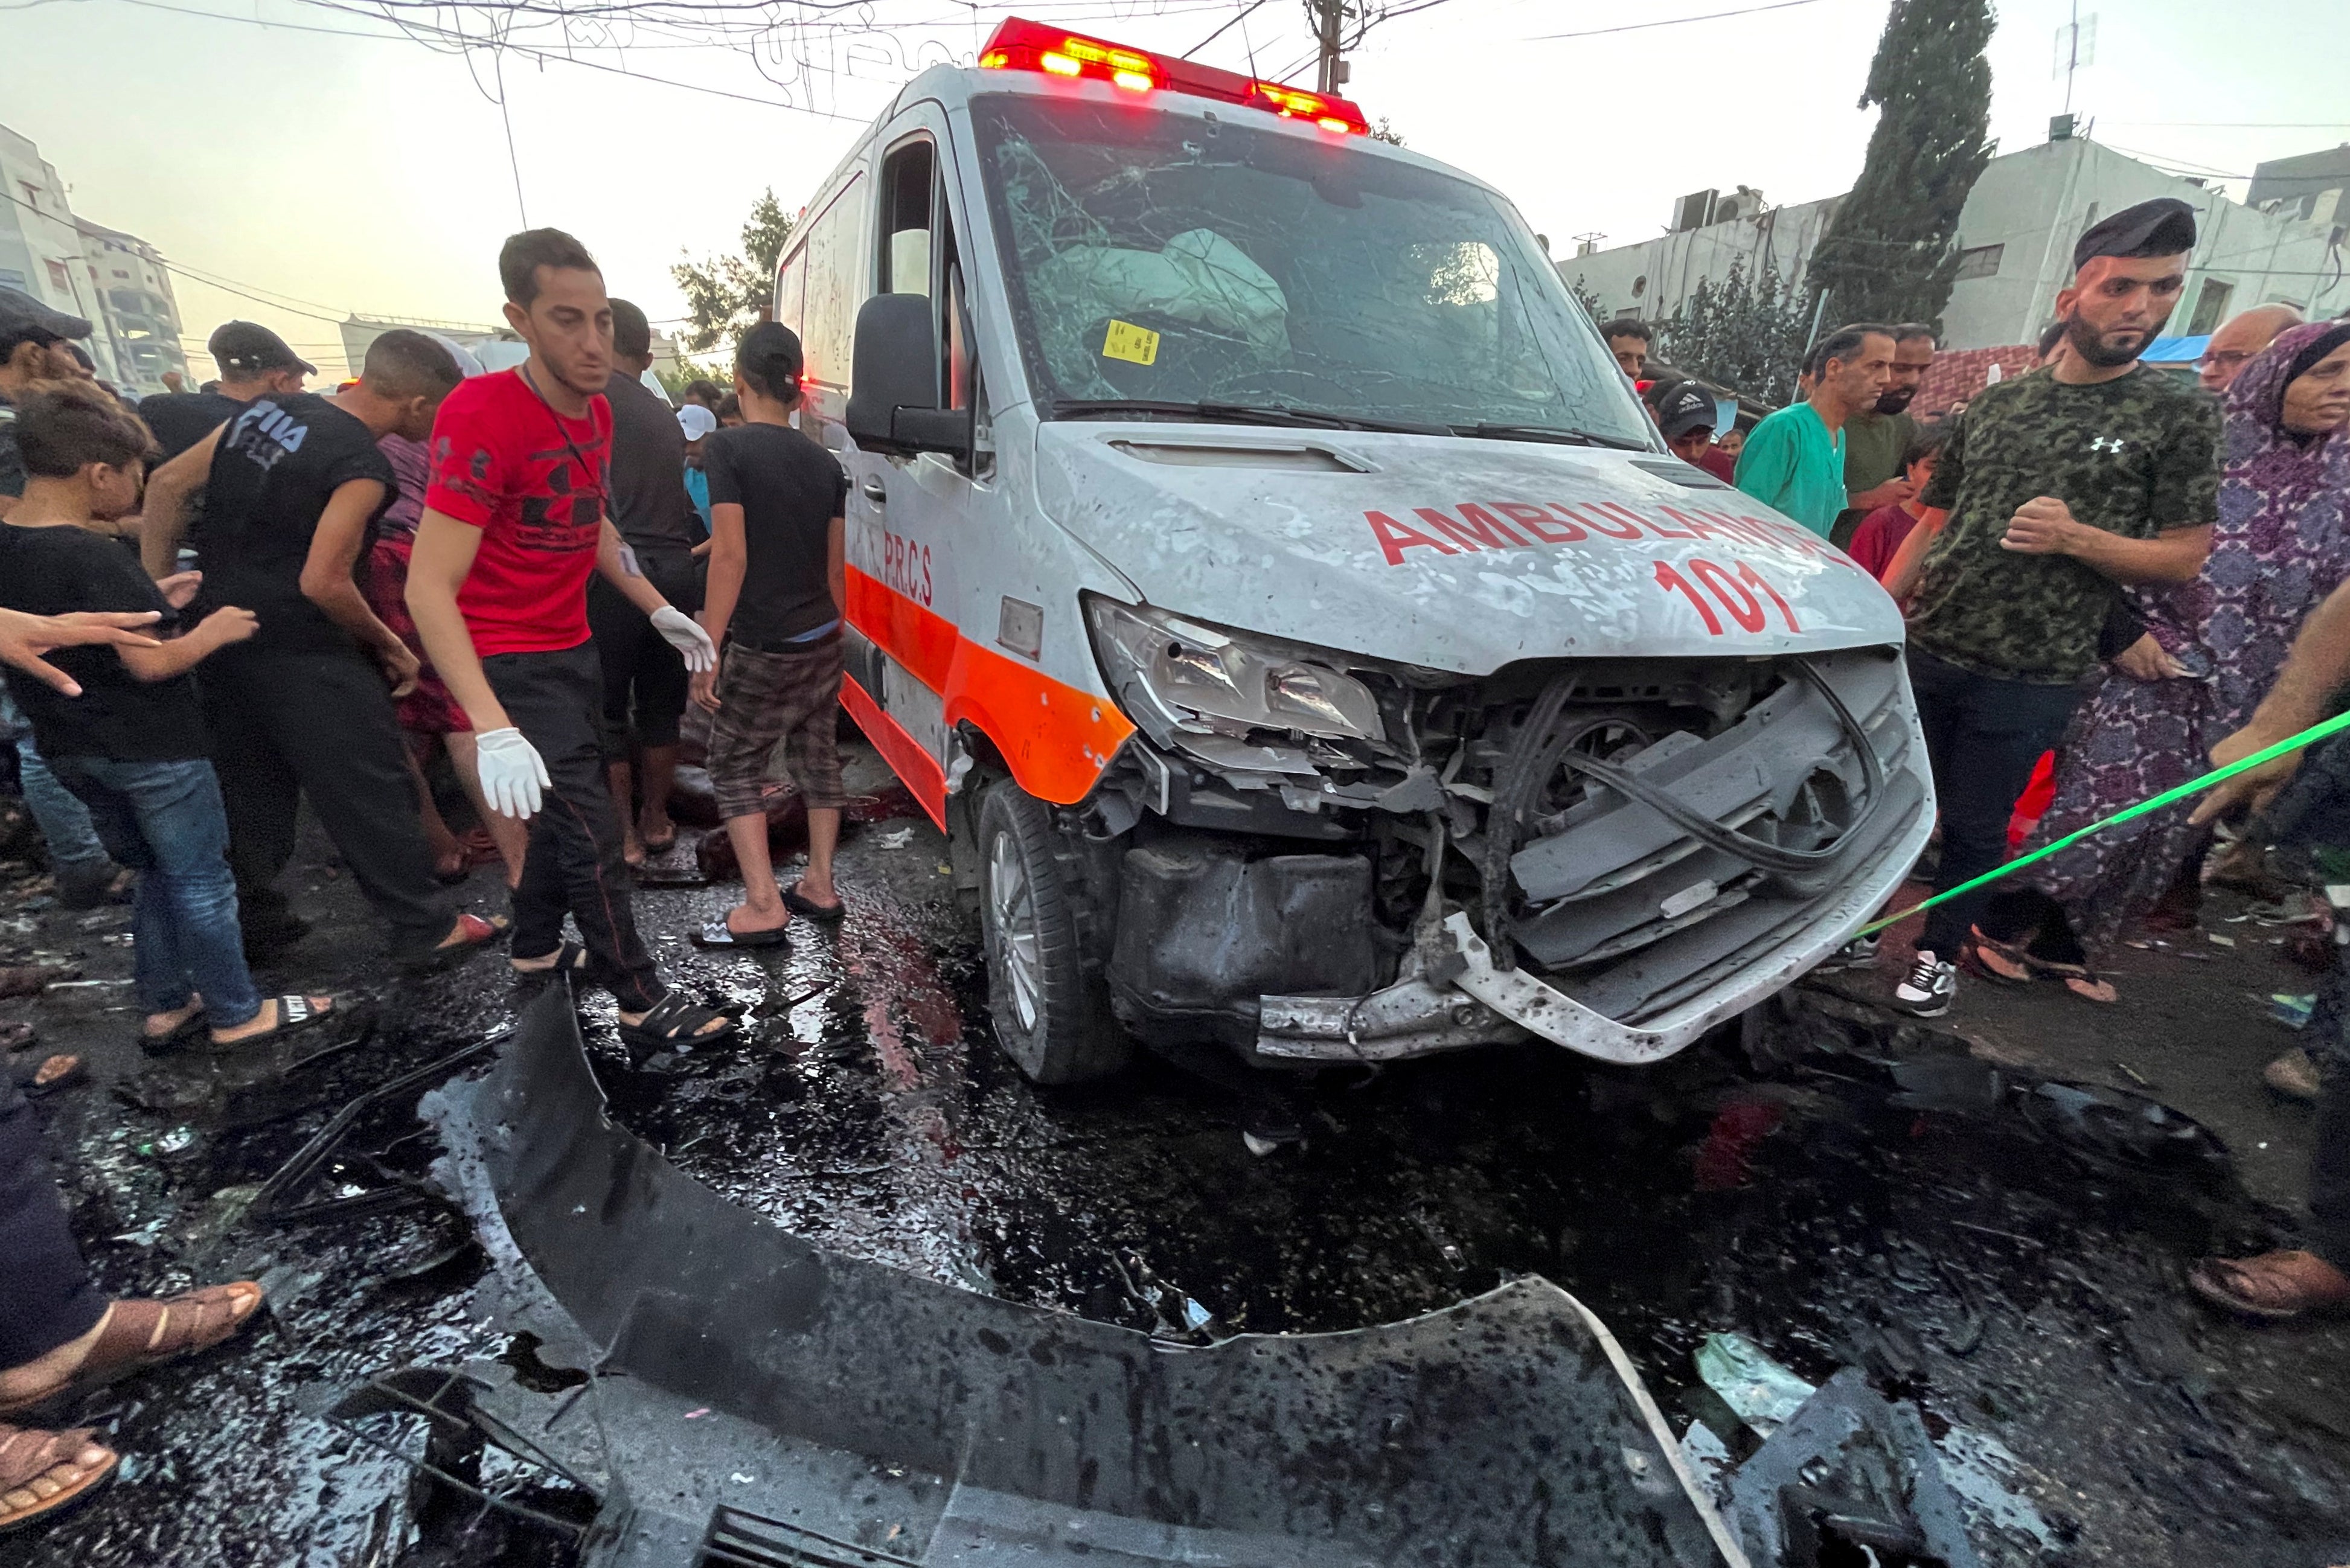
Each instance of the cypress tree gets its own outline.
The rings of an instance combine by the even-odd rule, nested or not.
[[[1987,137],[1991,74],[1984,52],[1994,26],[1988,0],[1894,0],[1858,105],[1881,109],[1859,180],[1837,211],[1810,265],[1809,290],[1831,292],[1826,321],[1939,322],[1956,277],[1958,223],[1967,196],[1995,148]]]

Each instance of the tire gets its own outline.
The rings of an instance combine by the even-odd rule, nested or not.
[[[1126,1065],[1131,1044],[1109,1009],[1105,985],[1086,958],[1082,884],[1062,845],[1047,807],[1006,779],[989,787],[976,811],[982,928],[989,973],[990,1008],[1000,1044],[1026,1078],[1039,1085],[1070,1084],[1107,1075]]]

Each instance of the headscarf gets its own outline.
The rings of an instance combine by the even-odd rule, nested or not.
[[[2199,600],[2199,640],[2213,657],[2220,716],[2233,728],[2267,692],[2304,617],[2350,574],[2350,432],[2336,429],[2314,438],[2296,436],[2283,425],[2283,399],[2289,383],[2330,349],[2323,339],[2350,340],[2350,327],[2322,321],[2288,329],[2246,366],[2226,393],[2222,477],[2211,556],[2189,590]]]

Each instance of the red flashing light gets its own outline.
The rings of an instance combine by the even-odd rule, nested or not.
[[[1163,88],[1263,109],[1285,118],[1302,119],[1336,134],[1366,134],[1369,127],[1359,108],[1347,99],[1271,83],[1178,58],[1167,58],[1014,16],[1002,22],[978,57],[982,68],[1038,71],[1064,78],[1105,80],[1134,93]]]

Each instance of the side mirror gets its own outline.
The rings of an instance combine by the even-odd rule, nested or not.
[[[865,451],[904,456],[936,451],[967,462],[974,451],[972,410],[941,410],[938,379],[941,350],[929,296],[910,294],[883,294],[865,301],[856,321],[852,362],[852,390],[845,418],[849,435]]]

